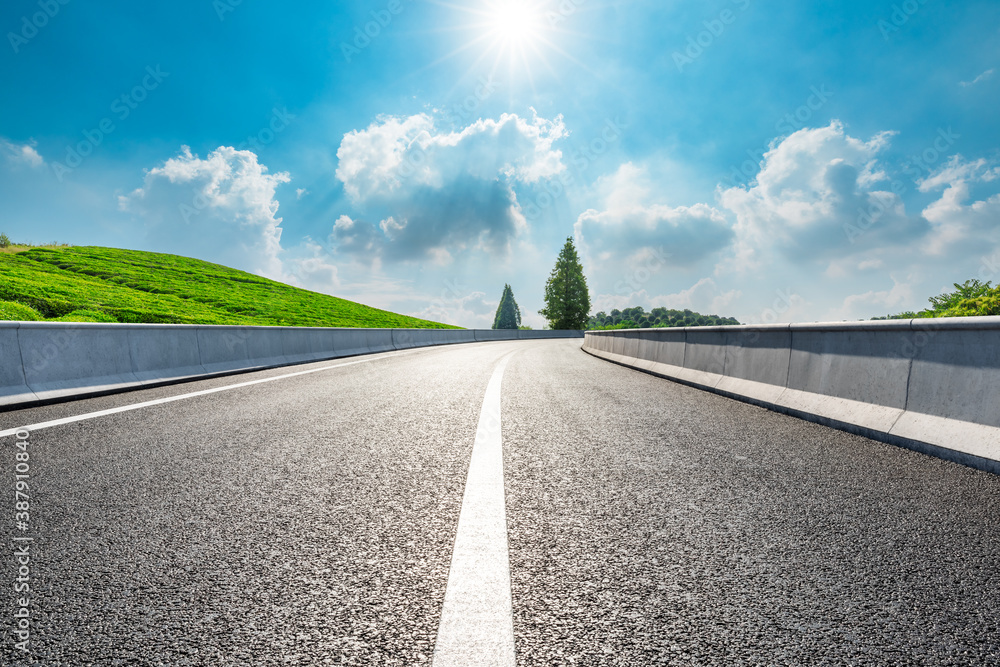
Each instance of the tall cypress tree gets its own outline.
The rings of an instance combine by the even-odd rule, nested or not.
[[[585,276],[571,236],[559,254],[556,264],[548,279],[545,290],[545,308],[538,312],[548,320],[550,328],[554,330],[581,330],[586,328],[591,304]]]
[[[509,284],[505,284],[504,291],[496,313],[492,329],[518,329],[521,324],[521,314]]]

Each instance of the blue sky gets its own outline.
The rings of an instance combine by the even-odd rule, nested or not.
[[[276,3],[259,0],[179,0],[168,5],[67,0],[12,1],[0,8],[4,40],[0,52],[0,229],[15,240],[126,247],[195,256],[392,310],[468,326],[489,326],[505,282],[511,284],[527,323],[540,328],[543,285],[566,236],[576,237],[597,311],[634,305],[687,308],[752,322],[856,319],[921,307],[927,297],[969,277],[1000,281],[1000,4],[992,1],[632,1],[570,0],[448,3],[423,0]]]

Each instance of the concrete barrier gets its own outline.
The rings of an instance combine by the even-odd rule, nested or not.
[[[327,358],[355,356],[372,352],[370,332],[366,329],[328,329],[322,332],[325,343],[322,349],[329,352]],[[396,349],[392,345],[391,332],[387,332],[386,340],[381,342],[388,344],[380,346],[379,351],[388,351]]]
[[[132,369],[128,328],[105,324],[84,324],[23,322],[18,329],[18,339],[25,382],[38,399],[43,401],[76,395],[81,390],[98,393],[113,389],[137,387],[141,384]]]
[[[277,327],[242,327],[240,333],[245,337],[247,348],[248,361],[251,367],[270,367],[284,365],[290,362],[284,354],[283,343],[284,334],[282,329]]]
[[[334,338],[324,328],[291,328],[289,329],[279,329],[282,348],[282,356],[284,363],[305,363],[333,357]]]
[[[519,339],[519,330],[514,329],[504,330],[475,330],[475,339],[478,341],[488,341],[511,340]]]
[[[392,330],[386,329],[365,329],[366,347],[369,353],[377,353],[395,350],[392,337]]]
[[[208,373],[225,372],[251,367],[247,346],[248,331],[246,327],[223,327],[197,328],[198,343],[201,355],[202,365]]]
[[[143,384],[171,380],[180,380],[203,375],[209,372],[202,366],[196,328],[170,325],[150,325],[140,334],[133,329],[127,329],[133,374]]]
[[[367,354],[431,346],[476,342],[480,340],[520,340],[519,331],[360,329],[227,326],[90,324],[30,322],[0,322],[0,408],[6,409],[227,374]],[[535,332],[531,338],[583,338],[583,332],[544,332]]]
[[[36,401],[37,398],[27,385],[24,375],[20,349],[18,341],[18,332],[19,324],[15,322],[0,322],[0,360],[4,360],[0,365],[0,406],[14,405]]]
[[[583,349],[595,356],[730,397],[1000,474],[1000,317],[842,323],[587,332]]]

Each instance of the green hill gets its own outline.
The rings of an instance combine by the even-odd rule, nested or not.
[[[174,255],[96,247],[55,246],[31,248],[11,246],[0,252],[0,320],[144,323],[162,323],[393,328],[459,328],[392,313],[331,296],[300,289],[228,267]]]

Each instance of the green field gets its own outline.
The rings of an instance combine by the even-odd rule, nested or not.
[[[0,252],[0,320],[238,325],[394,328],[459,328],[384,311],[335,297],[304,290],[216,264],[172,255],[98,247],[53,246],[33,248],[9,247]]]

